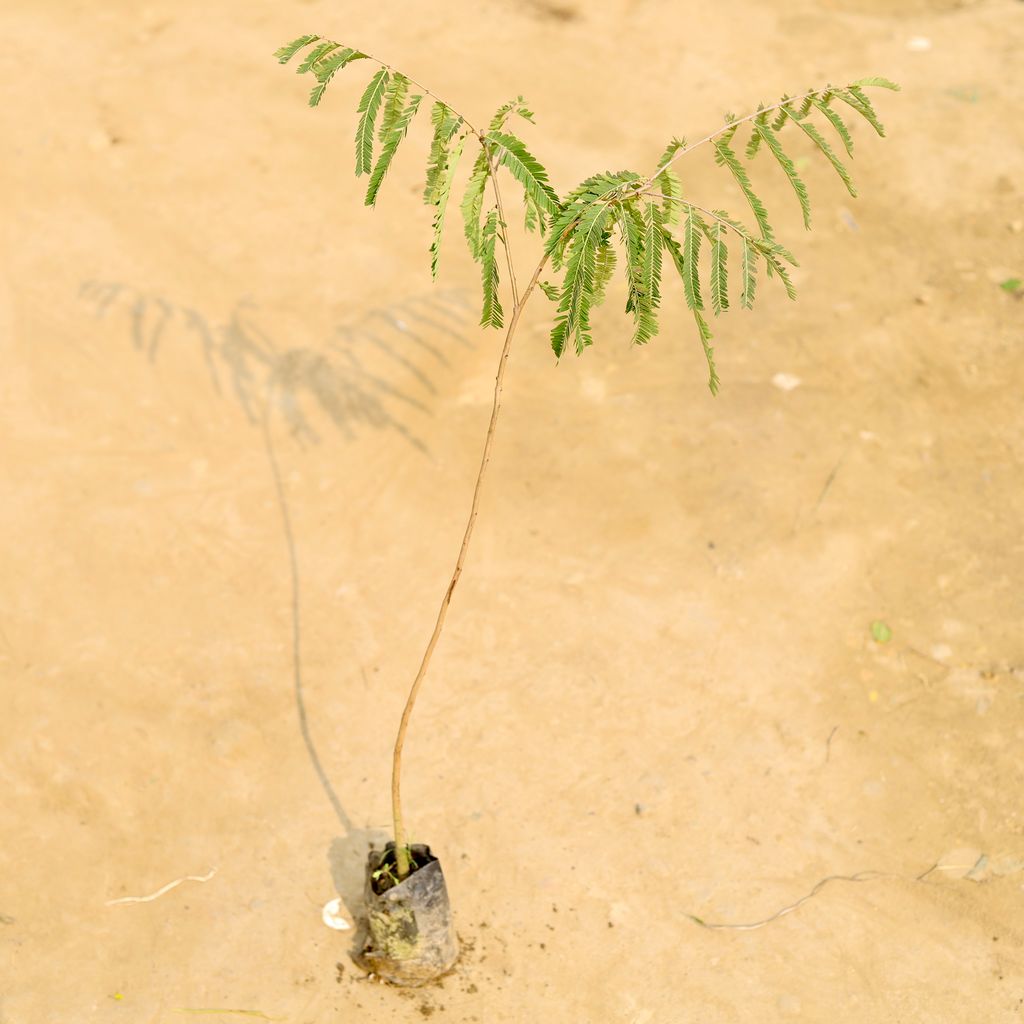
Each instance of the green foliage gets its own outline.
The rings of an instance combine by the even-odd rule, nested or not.
[[[360,115],[355,138],[356,160],[355,174],[359,176],[372,171],[374,133],[377,114],[387,89],[390,74],[387,69],[382,67],[373,75],[360,100],[357,110]]]
[[[685,272],[683,276],[684,292],[688,309],[699,312],[704,309],[700,283],[700,255],[701,239],[706,229],[704,222],[700,215],[693,207],[688,207],[686,216],[683,245],[683,251]]]
[[[852,85],[847,88],[834,90],[834,94],[850,106],[870,123],[879,136],[885,136],[885,129],[876,114],[870,100],[860,87]]]
[[[310,50],[296,69],[300,75],[313,71],[319,83],[312,89],[309,99],[310,108],[318,106],[330,82],[335,74],[353,60],[366,58],[366,54],[352,48],[344,47],[335,41],[324,40]],[[320,40],[318,35],[303,36],[280,48],[274,54],[282,65],[287,63],[301,50]]]
[[[496,164],[507,168],[522,185],[528,200],[533,202],[537,208],[548,214],[554,215],[559,212],[560,206],[558,197],[549,183],[546,170],[532,155],[521,140],[511,134],[491,130],[486,139],[492,144]]]
[[[793,188],[799,202],[805,228],[810,229],[810,205],[808,193],[805,185],[796,170],[794,163],[783,150],[776,133],[766,125],[754,121],[754,131],[767,145],[786,174]]]
[[[708,385],[712,395],[717,395],[720,387],[720,380],[718,376],[714,356],[714,350],[710,343],[713,336],[709,326],[699,310],[694,310],[695,321],[709,371]]]
[[[499,276],[496,255],[496,245],[499,229],[498,210],[491,210],[483,225],[481,236],[480,261],[482,265],[483,307],[480,326],[499,328],[503,326],[503,312],[499,295]]]
[[[422,199],[434,209],[430,272],[436,278],[444,225],[459,162],[468,139],[480,143],[460,203],[465,236],[472,258],[481,264],[482,326],[502,327],[506,320],[500,297],[499,246],[507,252],[499,170],[505,168],[521,188],[525,229],[544,235],[544,259],[562,279],[537,282],[539,288],[557,307],[550,341],[557,357],[571,346],[579,353],[592,343],[591,312],[603,301],[619,267],[625,280],[625,309],[633,318],[633,344],[644,344],[658,333],[665,253],[681,279],[684,302],[691,312],[708,367],[710,389],[716,394],[719,384],[705,305],[718,317],[735,306],[748,310],[754,306],[760,263],[768,277],[777,277],[791,299],[796,296],[789,270],[797,261],[776,239],[775,228],[747,167],[761,149],[767,149],[784,173],[797,198],[804,225],[810,227],[810,198],[786,140],[795,139],[832,166],[852,197],[857,195],[850,174],[821,128],[827,124],[851,156],[854,136],[835,101],[867,122],[881,136],[885,130],[865,89],[899,89],[887,79],[869,76],[842,87],[829,86],[784,99],[740,119],[727,114],[723,127],[693,146],[673,137],[648,178],[630,170],[592,174],[560,200],[542,163],[508,125],[516,116],[532,123],[533,114],[521,96],[500,106],[482,133],[446,102],[435,98],[430,112],[431,132]],[[274,53],[283,65],[305,51],[296,71],[317,78],[309,103],[317,107],[335,74],[356,59],[368,59],[379,65],[358,101],[356,141],[356,175],[369,174],[365,203],[374,206],[388,171],[422,103],[423,95],[411,95],[411,79],[359,51],[313,34],[297,38]],[[706,142],[710,144],[716,164],[728,171],[753,218],[752,230],[720,209],[705,209],[688,200],[674,163]],[[495,190],[496,206],[483,214],[488,186]],[[745,147],[733,140],[745,124],[751,132]],[[737,243],[732,250],[735,274],[730,274],[730,234]],[[729,294],[735,279],[739,297]]]
[[[585,211],[594,203],[609,200],[626,185],[640,182],[640,175],[630,171],[616,172],[605,172],[594,175],[586,179],[566,197],[562,204],[560,212],[550,227],[545,251],[556,270],[562,267],[565,251]]]
[[[740,300],[741,308],[752,310],[756,292],[757,278],[756,250],[745,237],[741,237],[742,250],[741,257],[742,278],[743,282]]]
[[[448,165],[452,140],[463,124],[463,119],[439,100],[432,108],[431,119],[434,131],[429,154],[424,193],[424,200],[429,206],[436,203],[439,184]]]
[[[728,252],[725,237],[726,226],[722,220],[715,220],[711,227],[711,262],[712,266],[710,284],[712,309],[716,317],[729,309],[728,282]]]
[[[753,190],[750,178],[743,164],[725,141],[716,141],[714,145],[716,152],[715,160],[720,166],[724,166],[729,169],[744,195],[750,207],[756,221],[762,237],[767,240],[771,240],[773,236],[773,231],[770,224],[767,211],[763,203]]]
[[[484,195],[490,173],[490,167],[486,149],[481,149],[466,186],[461,205],[465,235],[471,255],[475,260],[479,259],[481,243],[481,219],[484,202]]]
[[[678,222],[681,211],[678,201],[683,198],[683,190],[682,183],[677,173],[668,165],[677,152],[685,148],[685,140],[673,137],[658,161],[657,166],[660,170],[653,179],[653,186],[654,190],[664,196],[663,204],[665,221],[669,224],[674,224]]]
[[[802,117],[793,116],[794,121],[811,140],[825,156],[835,169],[852,197],[856,197],[857,193],[847,170],[841,162],[829,144],[819,132],[815,126]]]
[[[568,342],[574,342],[577,353],[592,344],[590,314],[594,299],[598,247],[603,238],[604,228],[609,216],[607,203],[593,202],[581,214],[573,235],[555,324],[551,333],[551,343],[556,356],[561,356]]]
[[[827,100],[819,96],[810,97],[813,106],[817,108],[833,126],[843,143],[848,156],[852,156],[853,142],[852,137],[844,120],[829,104]]]
[[[400,73],[396,72],[391,75],[384,92],[378,132],[378,141],[384,143],[402,112],[406,97],[409,90],[410,82],[408,78]]]
[[[754,120],[754,130],[746,148],[745,155],[748,160],[752,160],[756,155],[760,147],[763,137],[756,129],[760,126],[764,126],[767,122],[767,113],[764,112],[763,105],[759,105],[759,112],[757,116]]]
[[[618,203],[613,206],[613,215],[619,231],[620,240],[625,252],[625,269],[627,284],[627,298],[625,311],[635,313],[643,303],[644,240],[645,228],[635,203]]]
[[[593,307],[598,306],[605,301],[607,286],[614,273],[617,262],[616,252],[611,242],[611,233],[606,231],[599,243],[596,257]]]
[[[410,123],[415,115],[423,98],[421,95],[414,95],[400,113],[390,117],[387,121],[383,121],[380,136],[383,143],[380,154],[372,172],[365,199],[365,205],[373,207],[382,182],[400,143],[404,139]],[[385,111],[386,117],[389,111]]]
[[[634,344],[644,344],[658,333],[657,311],[660,305],[663,239],[663,216],[661,208],[654,203],[646,203],[643,220],[643,255],[641,279],[641,294],[634,310]]]
[[[288,62],[302,49],[321,38],[317,35],[304,35],[281,47],[274,52],[273,56],[278,59],[279,63],[284,64]]]
[[[315,63],[312,67],[319,83],[311,90],[309,101],[310,108],[318,106],[328,86],[337,72],[355,60],[367,58],[365,54],[350,48],[346,48],[340,51],[334,52],[322,61]]]
[[[866,87],[879,87],[894,91],[901,91],[901,87],[897,84],[883,77],[875,76],[871,76],[856,81],[850,84],[859,89]]]
[[[325,56],[338,48],[340,44],[329,41],[322,43],[311,50],[297,69],[297,73],[301,74],[306,73],[311,70],[314,65]]]
[[[490,123],[489,128],[490,133],[501,131],[510,116],[515,114],[534,124],[534,114],[526,105],[522,95],[513,100],[501,106],[495,114]]]
[[[561,294],[559,286],[547,281],[539,281],[538,286],[546,297],[551,301],[558,302],[560,298]]]
[[[442,235],[446,210],[457,166],[463,150],[465,140],[461,138],[449,155],[446,168],[440,178],[436,196],[433,226],[434,236],[430,249],[431,255],[431,275],[436,281]]]

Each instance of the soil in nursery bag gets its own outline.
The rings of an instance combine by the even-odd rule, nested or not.
[[[367,936],[364,948],[353,957],[359,966],[396,985],[413,987],[425,984],[450,970],[458,957],[458,945],[452,923],[449,899],[440,863],[427,846],[417,844],[410,847],[413,870],[404,880],[398,881],[395,872],[394,842],[390,842],[383,851],[372,850],[368,858],[365,889],[367,920]]]

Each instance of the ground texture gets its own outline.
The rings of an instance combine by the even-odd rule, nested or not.
[[[1022,301],[1000,283],[1024,275],[1023,3],[559,0],[159,3],[12,0],[0,12],[0,474],[0,682],[3,697],[0,822],[0,1020],[4,1024],[397,1021],[713,1024],[786,1021],[942,1024],[1020,1021],[1024,1010],[1024,823],[1020,753],[1024,739]],[[391,732],[455,557],[484,431],[500,338],[476,328],[476,281],[454,218],[439,285],[429,282],[430,211],[420,204],[422,125],[371,212],[351,178],[353,110],[363,75],[338,79],[319,111],[305,109],[305,84],[269,58],[277,45],[307,30],[338,37],[391,60],[480,119],[521,91],[539,115],[529,137],[562,192],[595,169],[649,168],[672,134],[704,135],[721,117],[818,83],[884,73],[905,89],[878,97],[889,140],[857,127],[854,202],[825,165],[807,163],[816,230],[806,236],[777,168],[761,171],[764,192],[800,262],[798,304],[765,281],[760,308],[715,325],[722,394],[709,396],[700,347],[674,288],[661,337],[633,351],[619,307],[599,313],[594,349],[554,366],[542,301],[528,313],[509,368],[506,402],[476,540],[405,752],[411,833],[442,855],[466,954],[456,974],[430,990],[403,994],[364,979],[349,961],[350,933],[325,928],[320,908],[337,894],[356,915],[365,851],[387,826]],[[687,187],[709,205],[741,205],[705,151],[681,165]],[[714,930],[696,923],[757,924],[815,890],[815,897],[761,928]],[[147,902],[128,902],[187,875],[196,877]]]

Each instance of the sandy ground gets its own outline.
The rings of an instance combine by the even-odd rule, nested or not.
[[[525,0],[443,4],[315,2],[113,3],[8,0],[0,13],[0,397],[0,677],[3,699],[0,826],[0,1020],[5,1024],[398,1021],[708,1024],[776,1021],[999,1024],[1024,1019],[1024,836],[1020,752],[1024,741],[1022,303],[998,283],[1024,273],[1023,3],[823,1],[817,3]],[[723,393],[709,397],[699,346],[674,290],[661,338],[631,351],[619,306],[600,312],[594,349],[554,367],[539,303],[518,338],[478,535],[406,751],[411,833],[441,853],[467,955],[442,985],[410,995],[364,980],[349,961],[350,935],[325,928],[320,907],[338,893],[357,914],[362,858],[387,824],[391,732],[455,556],[487,416],[499,338],[476,329],[476,276],[453,227],[439,285],[429,283],[429,211],[418,202],[422,124],[372,213],[350,175],[356,80],[338,82],[319,112],[304,109],[305,85],[269,59],[274,47],[306,30],[333,35],[388,58],[480,118],[522,90],[539,115],[528,137],[562,191],[598,168],[649,167],[671,134],[703,135],[721,116],[820,82],[885,73],[906,89],[878,99],[891,139],[857,128],[856,203],[823,165],[808,165],[816,230],[805,236],[783,182],[763,174],[763,188],[801,262],[798,304],[765,286],[759,309],[721,320],[716,340]],[[681,166],[694,195],[740,206],[703,151]],[[806,895],[825,877],[857,873],[760,929],[709,930],[694,922],[757,923]],[[116,903],[198,875],[150,902]],[[893,630],[886,645],[870,638],[875,619]]]

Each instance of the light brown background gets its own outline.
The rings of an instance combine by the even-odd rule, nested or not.
[[[228,1022],[262,1018],[189,1009],[251,1010],[281,1021],[623,1022],[1008,1022],[1023,1019],[1024,899],[1021,409],[1023,304],[997,285],[1024,272],[1021,226],[1023,5],[1018,2],[723,2],[524,0],[464,4],[13,2],[0,12],[0,453],[0,676],[3,698],[0,825],[0,1020],[3,1024]],[[716,324],[722,395],[708,396],[700,348],[673,287],[661,338],[632,352],[617,302],[598,317],[595,349],[554,367],[540,300],[517,342],[478,536],[407,749],[410,828],[443,856],[467,958],[441,988],[404,995],[362,980],[347,960],[349,936],[324,927],[319,908],[339,890],[351,903],[368,839],[388,823],[387,772],[393,725],[454,558],[487,416],[499,338],[475,328],[475,277],[453,217],[438,291],[428,281],[429,210],[419,204],[423,125],[400,155],[378,210],[366,211],[351,175],[353,110],[363,70],[339,77],[319,112],[304,108],[307,85],[269,58],[276,46],[311,30],[379,53],[483,121],[501,101],[525,91],[539,118],[527,136],[562,191],[596,169],[649,168],[671,134],[703,135],[721,116],[821,82],[885,73],[905,88],[878,98],[891,140],[856,128],[856,203],[819,160],[807,165],[816,229],[806,236],[776,168],[759,167],[761,188],[801,261],[797,305],[765,281],[759,308]],[[830,884],[797,911],[755,931],[705,931],[691,921],[754,922],[805,895],[822,877],[868,870],[892,877]],[[741,206],[705,151],[681,165],[688,188],[711,204]],[[300,729],[293,662],[296,620],[307,728],[325,774],[319,779]],[[156,901],[107,906],[210,869]],[[274,472],[276,464],[295,547],[297,592]],[[892,625],[889,645],[870,641],[872,619]],[[788,393],[771,384],[779,372],[801,379]]]

